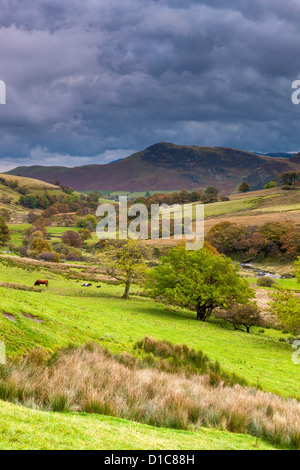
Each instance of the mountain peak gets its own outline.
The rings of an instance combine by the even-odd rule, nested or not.
[[[88,165],[75,168],[37,166],[33,167],[20,167],[7,173],[31,177],[49,182],[58,179],[63,185],[70,186],[77,190],[142,191],[153,190],[158,191],[188,189],[203,189],[209,186],[216,186],[221,192],[228,193],[233,192],[243,180],[248,180],[253,189],[260,189],[268,182],[279,177],[284,171],[300,171],[300,154],[290,159],[269,157],[227,147],[206,147],[179,145],[166,142],[159,142],[122,160],[113,163],[101,165]]]

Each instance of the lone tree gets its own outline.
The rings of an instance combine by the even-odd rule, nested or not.
[[[10,233],[4,217],[0,216],[0,245],[5,245],[10,239]]]
[[[151,259],[151,249],[141,242],[134,240],[119,240],[112,244],[107,246],[100,258],[100,262],[104,266],[109,277],[113,278],[125,284],[125,290],[123,296],[124,299],[128,299],[131,285],[132,282],[141,280],[146,278],[145,277],[148,266],[147,261]]]
[[[225,311],[217,312],[216,317],[221,319],[233,325],[235,330],[244,331],[246,330],[247,333],[250,333],[251,326],[258,326],[263,325],[262,318],[258,308],[255,303],[251,303],[248,305],[241,305],[234,303],[229,309]]]
[[[197,312],[197,320],[206,321],[217,307],[227,309],[232,303],[236,302],[243,305],[247,305],[254,294],[247,281],[239,276],[238,270],[227,257],[213,253],[205,248],[197,251],[188,251],[183,247],[177,247],[170,251],[168,255],[162,259],[162,264],[154,268],[149,276],[148,289],[153,297],[160,297],[175,305],[189,308]]]
[[[212,186],[211,186],[207,188],[204,193],[207,195],[212,195],[216,197],[217,197],[219,192],[218,189]]]
[[[238,192],[245,193],[251,191],[251,187],[248,183],[244,181],[244,182],[240,184],[238,190],[240,191]]]

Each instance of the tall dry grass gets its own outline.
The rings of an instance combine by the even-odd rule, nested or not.
[[[32,407],[55,411],[72,411],[105,414],[137,421],[151,425],[182,429],[195,429],[203,426],[261,437],[277,445],[300,449],[300,404],[295,400],[286,400],[275,395],[239,385],[230,386],[220,383],[212,387],[209,375],[192,374],[188,376],[183,372],[165,372],[154,367],[141,366],[136,359],[128,355],[117,358],[95,345],[88,345],[79,349],[63,350],[46,363],[40,353],[36,352],[21,362],[2,367],[0,371],[0,398]]]

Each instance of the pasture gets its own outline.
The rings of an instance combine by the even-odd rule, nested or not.
[[[260,439],[251,436],[210,429],[201,429],[195,432],[153,427],[121,419],[105,416],[69,413],[52,413],[33,410],[0,401],[0,450],[100,450],[140,450],[144,449],[163,450],[256,450],[268,450],[275,449],[272,445]]]
[[[148,358],[145,352],[135,346],[146,336],[202,351],[213,361],[217,361],[225,372],[233,373],[253,386],[288,399],[300,399],[300,366],[293,363],[292,358],[291,334],[272,328],[253,327],[250,335],[227,327],[220,321],[213,318],[207,323],[197,322],[195,313],[188,310],[167,305],[146,297],[142,287],[133,284],[130,300],[121,299],[125,287],[109,280],[99,266],[94,266],[86,261],[56,265],[10,256],[0,256],[0,341],[5,341],[8,361],[17,361],[38,349],[48,357],[69,346],[78,347],[91,342],[101,345],[114,355],[125,353],[141,360]],[[30,409],[11,403],[0,401],[0,449],[38,448],[43,449],[146,449],[271,449],[273,445],[255,437],[213,429],[181,431],[169,428],[158,428],[140,423],[114,417],[71,412],[59,413]],[[228,201],[205,205],[205,231],[223,220],[254,225],[260,225],[269,220],[293,221],[299,224],[299,190],[289,194],[276,188],[272,190],[232,195]],[[30,224],[10,224],[13,244],[20,246],[24,232]],[[292,272],[292,264],[268,262],[268,266],[263,264],[256,267],[278,273]],[[76,227],[52,227],[47,227],[50,243],[57,242],[66,230],[79,231]],[[174,244],[174,240],[151,240],[147,242],[158,247],[161,253]],[[300,291],[300,286],[295,279],[279,279],[280,286]],[[49,287],[41,286],[34,288],[34,284],[37,279],[49,280]],[[86,248],[94,245],[98,240],[94,232],[93,238],[86,243]],[[247,273],[250,283],[255,284],[258,279]],[[82,282],[92,282],[92,287],[82,287]],[[44,190],[36,186],[36,191]]]
[[[38,270],[33,266],[27,268],[9,267],[3,261],[0,265],[0,278],[8,282],[14,282],[31,288],[38,278],[49,280],[49,288],[40,288],[41,292],[26,291],[0,287],[2,311],[11,315],[10,320],[4,314],[0,315],[0,339],[6,343],[8,356],[12,358],[19,357],[38,347],[46,352],[50,353],[71,343],[78,346],[90,341],[98,343],[115,353],[126,351],[132,354],[138,354],[134,348],[135,343],[147,335],[162,340],[168,340],[174,343],[183,344],[207,354],[211,359],[219,361],[225,369],[247,379],[252,385],[260,385],[263,389],[287,397],[299,397],[299,368],[292,363],[292,346],[280,340],[289,337],[278,330],[266,329],[262,334],[260,328],[254,328],[251,335],[222,328],[218,322],[203,323],[195,321],[195,314],[187,310],[169,307],[150,299],[136,295],[138,287],[133,286],[131,300],[122,300],[123,286],[111,284],[101,283],[101,288],[97,289],[98,282],[89,288],[81,287],[82,280],[69,279],[66,272],[54,273],[43,267]],[[71,273],[76,276],[76,272],[80,273],[80,268],[74,268]]]

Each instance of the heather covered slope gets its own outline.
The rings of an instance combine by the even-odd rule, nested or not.
[[[232,193],[243,179],[250,180],[255,189],[262,189],[265,183],[270,181],[286,171],[296,170],[300,171],[300,164],[296,157],[291,159],[262,156],[247,152],[230,148],[210,147],[182,146],[166,143],[159,143],[117,162],[104,165],[89,165],[75,168],[34,166],[30,167],[19,167],[9,173],[35,178],[49,182],[59,180],[61,184],[71,186],[77,190],[129,190],[133,191],[154,190],[169,190],[206,188],[211,185],[215,186],[223,193]]]

